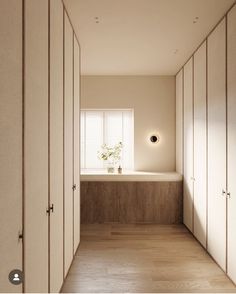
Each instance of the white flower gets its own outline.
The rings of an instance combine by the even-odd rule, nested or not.
[[[118,142],[116,145],[112,146],[111,147],[106,144],[103,144],[100,151],[98,151],[98,157],[100,160],[109,161],[115,164],[119,162],[121,158],[121,152],[123,147],[123,143],[122,142]]]

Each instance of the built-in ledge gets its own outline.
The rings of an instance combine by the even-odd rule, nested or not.
[[[102,181],[108,181],[115,182],[113,181],[124,182],[143,182],[141,181],[150,182],[173,182],[182,181],[182,177],[183,176],[178,173],[174,172],[153,172],[131,171],[125,171],[124,170],[122,174],[114,173],[115,174],[110,173],[110,174],[103,170],[82,170],[81,173],[81,181],[87,182],[90,181],[95,181],[93,182]]]

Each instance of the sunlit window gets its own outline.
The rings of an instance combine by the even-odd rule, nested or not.
[[[81,169],[104,169],[104,162],[98,158],[98,152],[103,144],[107,144],[109,146],[113,146],[122,141],[123,145],[120,164],[124,169],[133,169],[133,145],[134,137],[133,114],[133,110],[128,109],[126,110],[82,110],[81,113]]]

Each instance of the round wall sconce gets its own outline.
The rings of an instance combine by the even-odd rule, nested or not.
[[[158,135],[151,135],[150,137],[150,141],[155,144],[156,142],[157,144],[160,140],[160,139]]]

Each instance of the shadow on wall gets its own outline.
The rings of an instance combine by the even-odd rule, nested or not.
[[[194,204],[194,198],[190,196],[194,194],[193,193],[189,187],[189,186],[184,178],[183,180],[183,213],[184,215],[183,222],[187,228],[191,231],[196,238],[202,245],[205,249],[206,248],[207,240],[207,228],[206,224],[204,225],[202,216],[200,216]],[[206,214],[205,217],[205,221],[206,223],[207,218]]]

